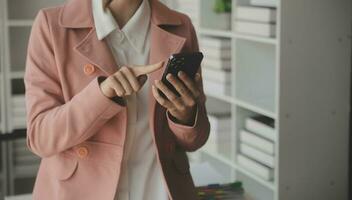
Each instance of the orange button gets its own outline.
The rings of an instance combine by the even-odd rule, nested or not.
[[[89,152],[88,153],[88,148],[86,147],[82,147],[84,146],[80,147],[77,149],[77,153],[80,158],[84,158],[87,157],[87,156]]]
[[[86,75],[90,75],[94,73],[95,72],[95,68],[94,65],[88,63],[88,65],[87,63],[84,67],[84,72]]]

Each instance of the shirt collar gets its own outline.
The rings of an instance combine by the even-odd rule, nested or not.
[[[98,39],[101,40],[104,38],[116,29],[122,31],[131,44],[137,51],[142,52],[149,28],[150,23],[151,11],[150,6],[148,0],[142,0],[142,3],[133,15],[121,30],[118,25],[109,8],[104,12],[103,5],[103,0],[92,0],[92,4],[94,23]]]

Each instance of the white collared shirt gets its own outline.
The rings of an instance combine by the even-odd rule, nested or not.
[[[157,160],[156,151],[156,147],[153,142],[152,133],[148,121],[148,112],[150,111],[148,105],[149,98],[148,89],[151,85],[149,79],[138,93],[131,95],[126,98],[128,123],[127,128],[126,143],[118,187],[115,199],[122,200],[168,200],[168,194],[164,182],[162,172]],[[119,66],[130,65],[143,65],[147,64],[149,60],[150,44],[150,24],[151,10],[148,0],[143,0],[138,9],[121,30],[109,9],[104,12],[103,7],[103,0],[92,0],[93,15],[97,36],[99,40],[106,39],[112,51],[116,61]]]

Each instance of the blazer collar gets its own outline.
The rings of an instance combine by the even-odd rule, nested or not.
[[[94,21],[93,17],[92,10],[91,0],[68,0],[63,6],[60,12],[59,17],[59,25],[63,27],[70,28],[94,28]],[[157,0],[149,0],[151,8],[151,23],[158,25],[178,25],[182,24],[182,20],[180,19],[178,15],[174,14],[174,12],[166,6]]]

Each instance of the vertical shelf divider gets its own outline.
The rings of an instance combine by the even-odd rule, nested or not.
[[[276,25],[276,42],[277,40],[275,47],[276,55],[275,64],[276,62],[275,71],[275,77],[276,81],[275,88],[275,109],[276,113],[275,123],[274,128],[275,126],[275,131],[277,139],[277,141],[275,144],[275,157],[276,155],[275,164],[276,168],[274,172],[274,177],[277,177],[274,181],[274,200],[279,200],[279,188],[280,172],[279,174],[280,168],[279,162],[280,154],[280,128],[279,123],[281,119],[280,104],[280,87],[281,83],[280,78],[280,65],[281,53],[280,55],[281,49],[280,51],[281,43],[281,11],[282,13],[281,5],[281,1],[283,0],[277,0]]]
[[[3,0],[4,5],[3,6],[4,20],[4,49],[5,47],[4,55],[5,59],[4,60],[4,92],[5,110],[6,126],[6,130],[5,128],[6,133],[12,133],[12,131],[9,125],[11,122],[10,118],[9,113],[11,113],[11,79],[9,75],[11,74],[10,63],[10,47],[9,24],[8,1],[10,0]],[[11,142],[7,141],[6,143],[7,171],[7,190],[8,194],[6,195],[13,195],[14,193],[14,173],[12,169],[14,169],[14,164],[12,161],[12,157],[10,153],[12,149]]]
[[[238,144],[239,142],[237,130],[237,126],[236,121],[237,117],[236,112],[237,114],[237,108],[236,104],[231,104],[231,109],[232,123],[231,125],[233,141],[232,146],[232,162],[236,164],[237,166],[236,160],[236,156],[238,153]],[[232,36],[231,41],[231,97],[236,100],[236,88],[235,86],[236,78],[236,38]],[[235,25],[233,22],[235,18],[235,14],[238,2],[236,1],[238,0],[232,0],[231,5],[232,3],[231,22],[231,33],[233,34],[235,29]],[[234,169],[233,179],[236,180],[237,178],[237,168],[235,171]]]

